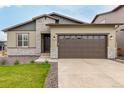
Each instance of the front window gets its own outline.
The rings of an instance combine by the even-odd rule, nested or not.
[[[18,46],[21,47],[27,47],[28,45],[28,40],[29,42],[28,38],[28,34],[17,34],[18,40]]]

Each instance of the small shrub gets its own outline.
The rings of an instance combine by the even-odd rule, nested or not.
[[[48,64],[48,60],[45,60],[44,63]]]
[[[3,59],[1,62],[1,65],[5,65],[7,63],[6,60]]]
[[[30,63],[33,64],[36,62],[33,60],[31,60]]]
[[[20,63],[19,60],[16,59],[14,63],[16,65],[18,65]]]

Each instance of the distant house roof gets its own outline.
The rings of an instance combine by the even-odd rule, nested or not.
[[[52,12],[52,13],[40,15],[40,16],[33,17],[31,20],[26,21],[19,24],[17,24],[13,26],[11,26],[2,30],[3,31],[5,32],[17,27],[27,24],[36,20],[37,19],[44,17],[46,17],[51,18],[55,20],[60,20],[52,16],[53,15],[61,16],[62,17],[76,22],[82,24],[87,23],[70,17],[66,16],[63,15],[58,13]]]
[[[98,16],[105,15],[103,14],[108,14],[114,12],[123,7],[124,7],[124,5],[120,5],[118,6],[112,10],[110,11],[98,14],[95,16],[91,23],[95,23],[94,22]]]

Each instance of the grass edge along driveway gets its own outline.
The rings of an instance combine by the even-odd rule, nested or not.
[[[44,64],[22,64],[10,66],[0,66],[0,88],[41,88],[46,86],[44,86],[45,80],[46,76],[47,77],[49,69],[50,69],[50,64],[42,63]]]

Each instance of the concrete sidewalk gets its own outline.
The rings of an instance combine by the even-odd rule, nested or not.
[[[124,87],[124,64],[118,63],[114,61],[105,59],[59,59],[58,62],[58,86],[62,88],[94,88],[100,88],[117,87]]]

